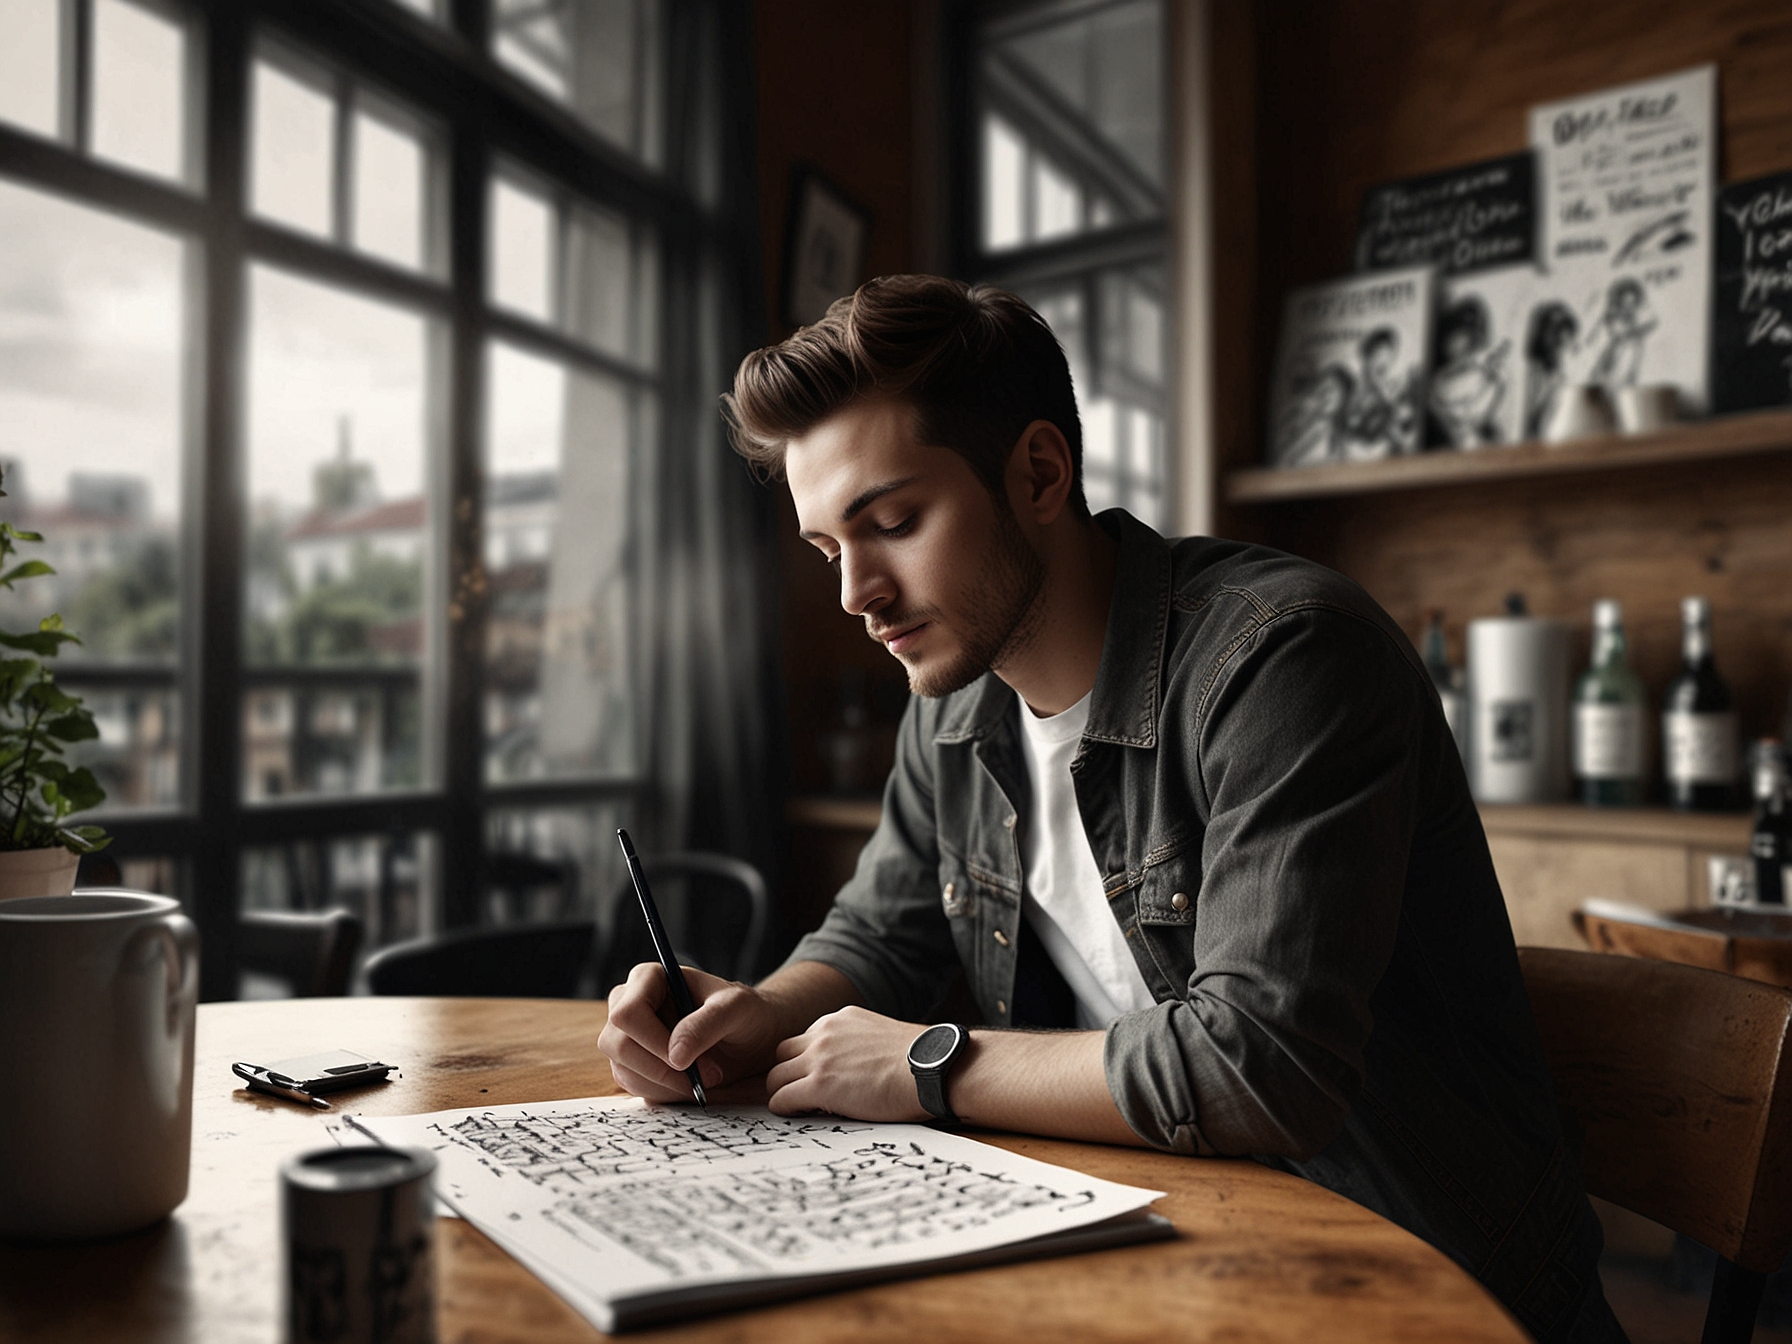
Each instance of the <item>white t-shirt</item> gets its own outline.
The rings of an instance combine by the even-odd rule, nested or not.
[[[1076,998],[1078,1027],[1101,1030],[1125,1013],[1149,1008],[1155,1001],[1109,908],[1076,802],[1070,766],[1088,719],[1092,692],[1068,710],[1041,719],[1021,702],[1022,747],[1031,783],[1034,807],[1021,846],[1025,870],[1023,913]]]

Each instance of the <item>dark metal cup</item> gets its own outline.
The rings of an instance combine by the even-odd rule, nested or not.
[[[435,1204],[432,1179],[436,1164],[432,1155],[421,1150],[372,1147],[318,1149],[289,1159],[282,1166],[282,1211],[285,1250],[284,1311],[288,1344],[433,1344],[436,1339],[434,1276]]]

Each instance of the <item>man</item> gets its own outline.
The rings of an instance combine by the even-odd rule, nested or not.
[[[1486,843],[1431,681],[1405,637],[1358,587],[1321,567],[1264,549],[1199,537],[1171,543],[1119,511],[1091,519],[1080,491],[1080,427],[1064,355],[1039,317],[1013,295],[935,278],[872,281],[813,326],[743,362],[727,405],[739,450],[765,471],[786,474],[803,534],[839,572],[842,603],[906,668],[912,690],[879,827],[827,918],[764,983],[751,987],[691,973],[698,1010],[667,1030],[663,973],[644,964],[614,994],[601,1044],[621,1085],[650,1099],[687,1100],[693,1063],[709,1087],[762,1072],[774,1111],[823,1110],[874,1121],[962,1120],[987,1127],[1204,1154],[1246,1155],[1335,1189],[1431,1240],[1480,1278],[1540,1340],[1621,1339],[1596,1279],[1600,1232],[1563,1142]],[[962,968],[986,1024],[938,1068],[911,1067],[909,1054],[954,971]]]

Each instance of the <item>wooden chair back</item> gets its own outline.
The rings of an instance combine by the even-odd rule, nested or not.
[[[1792,990],[1666,960],[1522,947],[1519,959],[1560,1107],[1578,1143],[1586,1190],[1700,1241],[1742,1269],[1762,1274],[1778,1268],[1792,1248],[1792,1068],[1785,1063],[1788,1035],[1792,1030]]]

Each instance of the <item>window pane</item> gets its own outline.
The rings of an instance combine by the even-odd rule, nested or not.
[[[354,244],[361,250],[411,269],[420,269],[424,261],[424,234],[426,163],[424,145],[417,135],[363,112],[357,112],[354,119]]]
[[[547,95],[563,103],[602,137],[655,167],[663,163],[663,90],[664,0],[565,0],[549,5],[537,0],[497,0],[493,20],[492,46],[499,62]]]
[[[501,178],[493,178],[490,276],[492,302],[546,322],[552,319],[554,211],[550,202]]]
[[[627,525],[630,493],[629,448],[637,415],[633,396],[621,384],[550,362],[501,343],[490,348],[485,537],[489,600],[487,636],[487,778],[496,781],[629,772],[634,761]]]
[[[176,23],[126,0],[95,0],[93,15],[93,69],[92,148],[96,155],[157,176],[178,179],[185,174],[185,34]]]
[[[1014,6],[985,25],[978,74],[984,117],[984,246],[991,249],[1047,239],[1130,221],[1161,218],[1164,214],[1165,130],[1161,0],[1133,0],[1124,4],[1064,9],[1057,18],[1048,6]],[[1017,186],[1023,165],[1031,165],[1027,192]]]
[[[253,801],[280,794],[365,793],[420,785],[423,735],[421,684],[430,529],[425,495],[427,322],[417,315],[258,266],[251,273],[248,562],[245,575],[245,658],[251,670],[244,706],[245,795]]]
[[[571,281],[568,303],[568,324],[571,334],[610,354],[644,364],[653,362],[657,301],[657,255],[651,236],[633,228],[627,219],[609,211],[579,205],[571,211],[568,238],[568,265]]]
[[[184,244],[175,238],[13,184],[0,184],[0,450],[7,498],[0,502],[0,517],[45,536],[42,545],[22,544],[20,557],[42,559],[58,571],[0,592],[0,629],[25,629],[55,611],[83,641],[60,655],[60,679],[98,715],[102,740],[78,745],[69,755],[99,770],[109,793],[107,807],[170,806],[179,798],[174,685],[179,648]],[[105,685],[82,684],[77,669],[98,664],[110,666]],[[119,664],[138,669],[121,687]]]
[[[258,60],[253,73],[252,208],[255,213],[320,237],[333,235],[333,205],[335,105],[325,91],[268,62]]]
[[[486,818],[487,853],[494,858],[519,855],[567,866],[573,879],[572,892],[546,884],[522,889],[490,889],[484,895],[480,922],[491,924],[580,918],[600,920],[600,928],[616,915],[614,897],[628,879],[615,838],[616,827],[637,824],[632,805],[618,801],[563,807],[493,808]],[[612,986],[599,984],[595,990],[601,995]]]
[[[59,88],[60,0],[0,0],[0,32],[6,35],[0,43],[0,119],[49,137],[57,134],[59,119]]]
[[[433,932],[439,927],[439,843],[434,833],[401,831],[395,833],[295,840],[282,845],[244,849],[242,861],[242,911],[319,911],[344,907],[364,920],[366,950]],[[245,977],[244,997],[284,997],[291,989],[274,981]]]

